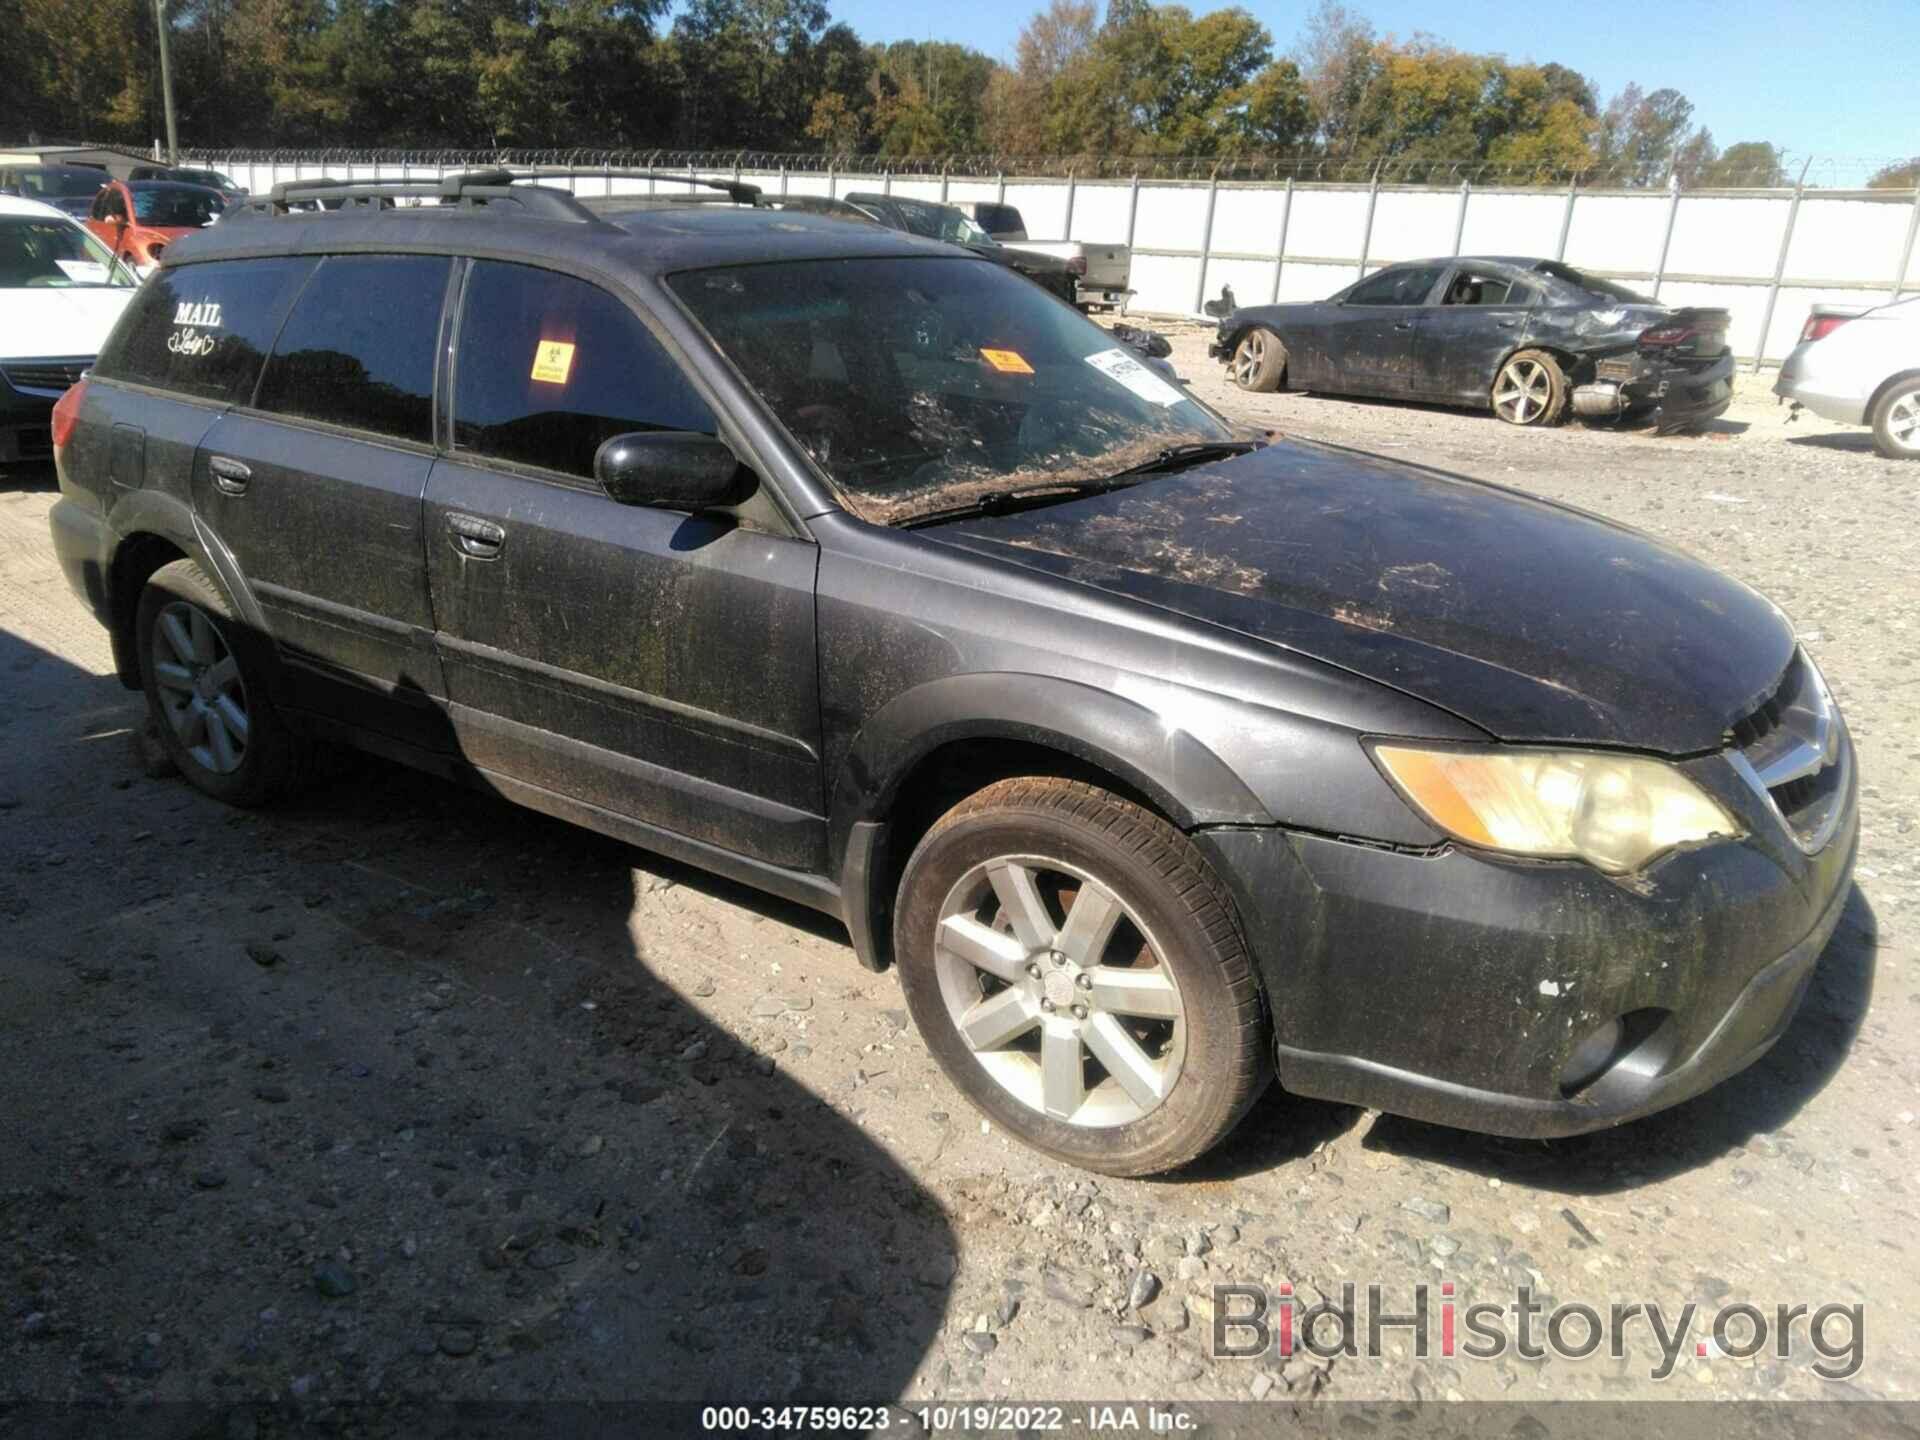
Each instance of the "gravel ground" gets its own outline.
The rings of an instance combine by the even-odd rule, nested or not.
[[[1190,1173],[1151,1184],[1093,1179],[1054,1168],[981,1124],[907,1027],[895,980],[859,970],[839,929],[797,909],[564,825],[373,761],[352,762],[286,809],[235,813],[142,769],[129,742],[141,705],[110,678],[105,638],[64,589],[46,543],[51,479],[29,471],[0,478],[0,924],[0,1399],[270,1401],[402,1433],[411,1408],[442,1399],[1141,1397],[1317,1403],[1346,1399],[1910,1396],[1917,1387],[1913,1184],[1920,1179],[1910,836],[1920,806],[1913,661],[1917,468],[1878,460],[1859,431],[1782,419],[1759,376],[1706,437],[1672,439],[1581,428],[1522,433],[1482,415],[1225,389],[1197,328],[1172,327],[1179,369],[1234,417],[1457,470],[1588,507],[1671,539],[1770,593],[1791,613],[1850,714],[1865,774],[1859,887],[1797,1022],[1767,1061],[1694,1102],[1615,1132],[1550,1143],[1501,1141],[1271,1093],[1229,1143]],[[1417,1355],[1403,1331],[1380,1358],[1216,1360],[1208,1352],[1213,1285],[1229,1280],[1323,1296],[1377,1282],[1399,1312],[1422,1281],[1504,1304],[1526,1283],[1553,1303],[1863,1306],[1863,1361],[1850,1380],[1821,1380],[1803,1330],[1786,1358],[1685,1352],[1662,1382],[1656,1341],[1636,1326],[1624,1358],[1477,1361]]]

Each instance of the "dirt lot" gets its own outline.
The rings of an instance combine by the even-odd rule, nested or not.
[[[502,803],[365,761],[286,809],[238,814],[136,767],[127,738],[142,709],[109,675],[105,639],[64,588],[47,549],[48,476],[0,479],[0,1096],[0,1404],[9,1399],[277,1401],[323,1417],[348,1405],[374,1431],[408,1429],[407,1411],[433,1399],[809,1396],[836,1401],[947,1397],[1255,1398],[1294,1405],[1358,1398],[1911,1396],[1920,1384],[1914,1319],[1920,1048],[1911,836],[1920,808],[1913,639],[1920,614],[1920,469],[1876,459],[1862,432],[1782,419],[1759,380],[1707,437],[1512,429],[1481,415],[1226,390],[1197,330],[1177,336],[1179,368],[1235,417],[1433,464],[1586,506],[1673,540],[1767,591],[1790,612],[1839,693],[1862,749],[1864,826],[1858,890],[1796,1025],[1765,1063],[1696,1102],[1612,1133],[1553,1143],[1504,1142],[1273,1094],[1197,1172],[1151,1184],[1062,1173],[982,1126],[907,1028],[895,981],[857,969],[842,933],[806,913]],[[1206,1353],[1211,1286],[1230,1279],[1317,1296],[1377,1282],[1399,1312],[1421,1281],[1506,1304],[1523,1283],[1556,1304],[1861,1305],[1863,1362],[1849,1381],[1822,1380],[1803,1332],[1786,1360],[1684,1351],[1668,1380],[1644,1326],[1623,1359],[1422,1359],[1403,1338],[1379,1358],[1215,1360]]]

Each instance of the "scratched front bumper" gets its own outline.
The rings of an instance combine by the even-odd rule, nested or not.
[[[1674,854],[1624,883],[1574,863],[1518,863],[1451,847],[1431,856],[1276,829],[1203,830],[1195,837],[1233,890],[1270,998],[1280,1079],[1290,1091],[1472,1130],[1524,1137],[1564,1136],[1622,1123],[1697,1095],[1759,1059],[1787,1027],[1848,901],[1857,835],[1856,787],[1849,741],[1844,811],[1830,840],[1816,855],[1802,852],[1764,802],[1716,779],[1711,788],[1751,832],[1747,839]],[[1665,1017],[1596,1082],[1567,1096],[1560,1082],[1579,1043],[1606,1021],[1627,1014]],[[1688,762],[1701,778],[1720,761]]]

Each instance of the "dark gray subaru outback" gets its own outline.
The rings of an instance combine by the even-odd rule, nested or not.
[[[1554,1136],[1619,1123],[1691,1096],[1753,1062],[1786,1027],[1847,897],[1856,841],[1854,751],[1825,684],[1778,609],[1749,589],[1636,532],[1495,487],[1317,444],[1251,441],[1019,275],[927,240],[754,205],[589,204],[498,172],[452,180],[412,207],[397,187],[281,192],[172,248],[57,419],[56,546],[188,779],[214,797],[253,805],[294,782],[316,742],[345,742],[427,768],[842,917],[863,965],[896,965],[913,1017],[952,1081],[999,1125],[1073,1164],[1128,1175],[1176,1167],[1223,1137],[1275,1073],[1290,1090],[1505,1135]]]

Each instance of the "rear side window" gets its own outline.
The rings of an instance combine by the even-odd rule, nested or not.
[[[716,420],[672,359],[625,303],[589,282],[532,267],[496,262],[479,262],[468,280],[459,334],[454,399],[454,446],[475,454],[591,478],[595,451],[606,438],[628,431],[683,430],[717,434]]]
[[[1016,208],[1003,204],[976,204],[975,215],[978,223],[991,234],[996,235],[1024,229],[1023,217]]]
[[[265,258],[192,264],[162,269],[145,281],[112,334],[95,369],[99,375],[218,401],[245,402],[251,395],[265,357],[293,299],[318,262],[309,258]]]
[[[451,259],[427,256],[335,256],[322,260],[298,298],[267,363],[256,403],[263,410],[366,430],[430,444],[435,353]]]

